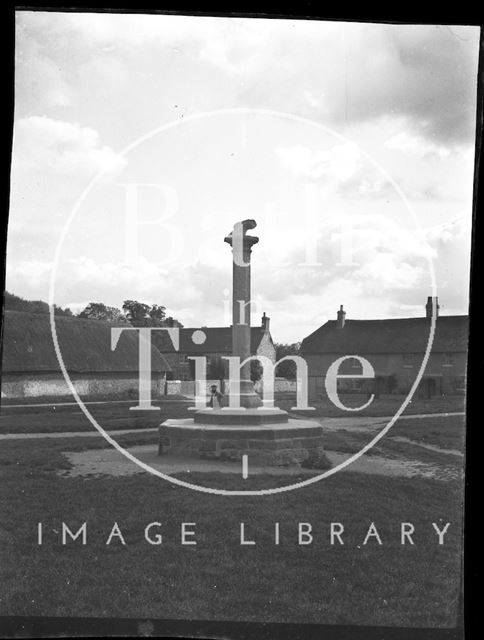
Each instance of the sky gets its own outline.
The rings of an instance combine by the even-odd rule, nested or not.
[[[252,324],[259,324],[263,310],[271,317],[271,333],[277,342],[298,342],[336,314],[342,303],[349,318],[422,317],[427,296],[432,294],[432,269],[442,314],[467,314],[468,299],[479,31],[477,27],[400,25],[154,15],[96,14],[18,11],[16,21],[15,113],[7,255],[6,289],[27,299],[47,299],[52,278],[54,302],[77,311],[93,300],[120,308],[125,298],[161,304],[187,327],[230,325],[231,253],[223,240],[237,221],[254,217],[259,241],[252,253]]]

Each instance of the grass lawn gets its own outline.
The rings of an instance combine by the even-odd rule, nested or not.
[[[2,519],[1,523],[0,606],[3,615],[92,616],[236,620],[429,627],[455,625],[460,583],[462,486],[460,482],[375,476],[346,471],[303,489],[271,496],[253,497],[213,496],[178,487],[147,474],[114,478],[60,477],[57,472],[71,465],[61,452],[105,447],[101,437],[89,438],[1,442],[0,459]],[[231,488],[240,488],[240,478],[224,474],[184,474],[192,481]],[[76,531],[86,520],[88,531],[86,547],[79,540],[62,547],[59,534],[63,521]],[[143,539],[144,526],[153,521],[162,522],[163,544],[151,546]],[[197,546],[180,545],[180,522],[196,522]],[[312,523],[314,541],[310,546],[297,545],[298,522]],[[413,522],[415,546],[400,544],[400,522]],[[344,546],[329,543],[330,522],[344,523]],[[120,437],[124,445],[152,441],[156,434],[128,434]],[[451,522],[444,545],[440,546],[431,524]],[[126,547],[117,540],[107,547],[106,541],[115,520],[125,537]],[[362,543],[371,522],[375,523],[383,544],[370,540],[366,546]],[[247,537],[256,541],[255,545],[239,546],[239,522],[245,522]],[[273,522],[280,522],[281,545],[273,545]],[[37,546],[37,524],[44,522],[44,545]],[[248,477],[243,487],[256,488],[259,479]],[[460,425],[448,422],[448,431]],[[393,447],[390,437],[384,446]]]
[[[374,417],[394,415],[406,397],[402,395],[383,395],[378,398],[375,398],[369,406],[363,410],[350,413],[338,408],[326,397],[310,402],[309,405],[315,407],[315,411],[297,411],[293,413],[309,416],[339,417],[358,416],[370,416]],[[453,395],[436,397],[429,399],[422,399],[415,396],[406,409],[404,414],[423,414],[453,412],[463,412],[465,408],[465,396]],[[340,400],[347,407],[359,407],[367,402],[367,397],[363,394],[340,394]],[[296,394],[280,394],[275,403],[283,409],[290,410],[296,403]]]
[[[39,398],[31,398],[20,401],[3,403],[0,408],[0,433],[37,433],[91,431],[95,429],[76,404],[62,404],[62,402],[74,402],[73,398],[61,400],[61,404],[53,399],[41,399],[45,406],[34,406],[39,403]],[[191,417],[188,407],[194,402],[171,396],[163,399],[153,400],[153,404],[160,407],[160,411],[131,411],[130,407],[136,406],[136,399],[122,398],[123,402],[112,401],[105,404],[89,404],[88,409],[102,427],[108,430],[117,430],[155,427],[168,418],[178,418]],[[327,400],[315,402],[316,411],[308,412],[290,412],[296,417],[336,417],[369,416],[386,416],[393,415],[403,401],[403,396],[384,396],[377,399],[364,411],[351,413],[338,409]],[[464,401],[462,396],[450,396],[429,400],[415,400],[407,409],[405,414],[456,412],[464,410]],[[276,394],[275,404],[289,411],[295,404],[295,394]],[[343,402],[350,406],[357,406],[366,401],[365,395],[342,395]],[[83,400],[110,400],[109,396],[104,398],[86,398]],[[29,406],[17,406],[24,403]]]
[[[445,417],[434,417],[422,419],[408,420],[404,420],[398,421],[390,431],[389,437],[404,437],[415,441],[445,449],[457,450],[463,452],[465,443],[465,416],[447,416]]]
[[[1,403],[2,408],[12,407],[20,405],[27,405],[50,404],[54,405],[75,403],[74,397],[70,394],[62,396],[34,396],[11,398],[2,398]],[[137,401],[137,391],[131,391],[107,394],[99,394],[87,396],[81,395],[83,402],[114,402],[118,401],[133,402]],[[161,397],[161,400],[166,400],[171,401],[175,400],[186,401],[187,397],[176,394],[169,394],[171,395]]]
[[[53,403],[40,407],[33,406],[19,407],[5,405],[1,406],[0,421],[0,433],[42,433],[94,431],[94,428],[77,405],[58,405]],[[117,430],[155,427],[168,418],[177,418],[188,417],[191,413],[186,409],[194,403],[174,400],[169,399],[152,403],[160,407],[160,411],[131,411],[130,407],[136,406],[137,401],[133,400],[128,403],[112,403],[88,405],[89,411],[105,430]]]
[[[405,438],[416,444],[431,445],[439,449],[464,452],[465,440],[465,416],[443,416],[441,417],[429,417],[420,419],[402,420],[397,421],[386,435],[373,447],[369,450],[368,455],[383,455],[389,457],[393,457],[395,450],[400,456],[404,449],[409,450],[413,448],[411,444],[405,445],[399,442],[399,438]],[[367,432],[363,429],[356,431],[343,429],[333,430],[329,426],[325,432],[325,445],[327,449],[347,453],[356,453],[376,435],[376,431]],[[445,453],[443,458],[436,453],[432,452],[432,458],[447,460]],[[419,448],[418,457],[429,456]]]

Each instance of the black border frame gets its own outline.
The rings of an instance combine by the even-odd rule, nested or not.
[[[10,188],[10,167],[13,132],[15,87],[14,81],[15,10],[44,11],[138,13],[172,13],[185,15],[303,19],[388,23],[470,25],[481,26],[478,84],[471,268],[469,353],[468,360],[465,508],[464,569],[463,587],[466,603],[461,592],[460,619],[457,628],[447,629],[347,626],[212,621],[154,620],[125,618],[32,617],[0,616],[0,637],[40,638],[45,637],[142,636],[178,638],[210,638],[267,640],[272,638],[298,640],[304,638],[322,638],[370,640],[460,640],[465,635],[471,639],[473,629],[480,627],[478,614],[479,607],[477,590],[481,576],[473,555],[479,544],[479,531],[477,502],[478,496],[479,440],[482,411],[480,381],[484,379],[484,362],[483,339],[479,330],[484,324],[484,314],[480,296],[480,275],[484,260],[484,253],[479,247],[484,243],[482,138],[484,113],[484,53],[483,18],[476,4],[472,7],[456,4],[425,11],[421,5],[394,4],[376,8],[364,2],[357,8],[306,0],[284,3],[266,0],[224,3],[208,2],[202,4],[162,0],[155,2],[145,1],[140,4],[116,2],[114,6],[96,6],[94,2],[78,1],[72,4],[53,0],[47,4],[39,2],[20,4],[8,2],[1,6],[3,32],[4,90],[4,142],[2,146],[7,168],[2,175],[2,197],[6,214],[1,228],[3,255],[6,255],[7,230]],[[3,259],[0,269],[0,276],[5,290],[5,263]]]

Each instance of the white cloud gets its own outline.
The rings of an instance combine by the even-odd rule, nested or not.
[[[422,289],[422,297],[428,290],[429,267],[428,258],[435,258],[436,251],[421,233],[402,226],[400,222],[381,215],[364,214],[352,215],[328,212],[310,232],[299,236],[291,233],[292,246],[286,246],[285,265],[260,269],[254,276],[258,291],[266,300],[278,305],[276,313],[280,313],[280,305],[293,309],[298,307],[294,301],[302,296],[311,298],[316,308],[320,306],[319,301],[324,300],[324,309],[345,292],[345,300],[361,307],[367,298],[381,298],[386,310],[391,301],[414,295],[416,290]],[[305,264],[305,241],[317,237],[316,251],[309,254],[315,258],[316,264]],[[367,313],[375,317],[374,311],[382,310],[382,305],[366,304]],[[304,314],[314,313],[307,309]]]
[[[215,18],[201,17],[140,14],[92,13],[73,12],[71,13],[38,11],[34,12],[18,11],[17,16],[17,29],[35,34],[44,34],[48,32],[51,40],[55,43],[65,46],[74,41],[79,45],[79,39],[92,47],[101,47],[108,52],[114,50],[122,44],[133,46],[146,46],[146,44],[156,44],[160,46],[182,39],[201,37],[201,33],[213,30]]]
[[[435,247],[452,244],[453,242],[463,240],[470,241],[471,233],[471,221],[466,217],[460,216],[453,219],[423,230],[422,234],[426,240],[428,242]]]
[[[275,154],[284,167],[290,171],[293,175],[307,181],[317,183],[319,188],[324,190],[326,194],[333,193],[339,193],[347,196],[386,197],[390,193],[396,194],[392,186],[385,176],[363,155],[357,144],[351,141],[346,141],[335,145],[329,149],[312,149],[303,145],[295,145],[288,147],[280,147],[276,149]]]
[[[417,265],[402,261],[399,261],[397,256],[393,253],[385,252],[377,252],[373,255],[372,259],[356,271],[355,277],[363,281],[365,290],[375,292],[394,291],[398,289],[409,289],[418,285],[425,271],[424,265]]]
[[[107,146],[102,146],[99,139],[99,135],[94,129],[83,127],[77,123],[64,122],[43,116],[33,116],[21,119],[15,124],[14,140],[14,151],[13,160],[16,168],[21,168],[47,171],[62,175],[68,175],[84,177],[96,174],[101,171],[108,173],[115,173],[121,170],[126,164],[126,160]]]
[[[37,260],[23,260],[17,261],[9,259],[6,270],[6,290],[7,290],[28,299],[42,299],[46,301],[48,297],[48,283],[53,267],[53,263],[49,261]]]
[[[265,49],[264,64],[246,80],[240,91],[241,100],[253,107],[262,104],[270,108],[278,108],[284,103],[285,110],[341,127],[377,120],[382,116],[406,118],[408,129],[438,144],[452,145],[472,142],[475,129],[475,103],[477,80],[478,28],[464,27],[451,31],[446,28],[429,25],[401,25],[316,23],[310,26],[301,20],[293,30],[283,27],[273,35]]]
[[[40,282],[44,281],[46,276],[50,276],[53,266],[53,262],[34,260],[29,261],[23,260],[14,267],[10,269],[11,274],[17,277],[19,276],[27,279],[31,281],[35,281]]]
[[[387,140],[384,144],[386,148],[394,150],[399,150],[412,155],[422,158],[429,156],[435,156],[442,159],[448,157],[451,153],[451,149],[447,146],[436,144],[420,136],[407,132],[400,132]]]
[[[281,109],[340,126],[378,119],[382,116],[407,118],[409,128],[428,139],[450,144],[469,142],[474,132],[479,31],[477,27],[438,27],[430,25],[391,25],[329,22],[152,15],[95,14],[42,12],[18,12],[18,31],[25,54],[19,63],[19,88],[25,81],[32,97],[65,106],[72,101],[71,90],[79,80],[81,67],[88,68],[93,59],[101,68],[106,57],[117,57],[128,67],[132,61],[142,62],[152,79],[161,78],[165,53],[170,56],[168,64],[212,74],[220,78],[220,91],[226,84],[234,88],[237,105]],[[44,80],[43,88],[33,86],[39,71]],[[105,82],[111,82],[108,64],[105,74]],[[128,73],[125,82],[133,82]],[[221,107],[212,103],[208,108]]]
[[[316,180],[326,178],[331,184],[338,185],[346,181],[353,176],[361,165],[361,155],[357,145],[351,142],[334,145],[330,150],[312,150],[302,145],[298,145],[276,149],[276,155],[282,162],[284,166],[293,172],[296,176],[306,177]]]
[[[253,20],[249,21],[241,19],[228,22],[221,20],[210,23],[209,34],[205,33],[199,55],[199,59],[209,63],[229,74],[240,74],[245,77],[252,72],[257,71],[263,66],[267,51],[271,44],[271,38],[274,32],[273,26],[269,20]]]
[[[41,261],[52,256],[61,228],[78,195],[78,186],[101,169],[120,171],[125,163],[114,150],[171,118],[213,109],[246,106],[300,114],[348,134],[397,178],[410,200],[425,199],[415,203],[424,225],[455,217],[454,207],[470,211],[473,157],[466,158],[455,150],[473,139],[475,109],[475,83],[478,29],[338,23],[311,21],[228,19],[174,16],[18,12],[16,115],[8,273],[13,291],[25,297],[45,296],[50,266]],[[242,171],[227,169],[220,159],[229,151],[216,137],[231,138],[207,127],[207,144],[202,161],[216,180],[191,187],[199,164],[188,153],[176,167],[191,186],[183,191],[187,230],[194,239],[176,273],[142,260],[135,270],[115,264],[117,254],[99,232],[102,216],[116,210],[116,201],[105,197],[99,210],[91,208],[83,236],[75,237],[67,256],[89,255],[59,270],[59,304],[97,299],[116,306],[129,296],[168,305],[174,315],[191,324],[220,324],[222,315],[222,291],[230,281],[230,261],[221,264],[219,228],[226,233],[234,221],[256,213],[261,239],[254,262],[254,294],[274,303],[273,324],[278,338],[298,339],[344,302],[354,317],[420,314],[418,302],[430,294],[426,257],[435,259],[442,308],[465,308],[470,230],[457,221],[436,225],[419,234],[409,230],[405,212],[399,221],[398,196],[382,174],[369,170],[365,156],[351,143],[319,147],[317,137],[281,127],[271,142],[269,126],[257,137],[249,130],[243,153],[264,165],[255,175],[241,163]],[[327,197],[318,209],[314,229],[305,227],[303,185],[309,182]],[[306,238],[318,237],[319,268],[298,267],[304,260]],[[353,265],[342,264],[342,246],[354,245]],[[215,212],[209,225],[200,231],[197,216]],[[156,235],[151,233],[155,254],[161,250]],[[163,167],[147,155],[146,160],[157,171]],[[272,267],[273,261],[290,262],[288,267]],[[273,200],[273,216],[265,210]],[[294,327],[302,317],[306,328]]]

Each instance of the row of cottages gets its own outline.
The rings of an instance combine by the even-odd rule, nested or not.
[[[65,316],[56,316],[56,331],[62,359],[77,392],[82,396],[111,395],[137,395],[139,386],[139,338],[136,331],[122,331],[116,349],[111,350],[111,328],[117,325],[97,320],[88,320]],[[50,328],[50,318],[48,314],[6,310],[3,319],[2,362],[1,396],[6,399],[13,398],[48,396],[56,397],[72,395],[64,378],[58,361]],[[156,348],[152,346],[152,395],[164,393],[164,383],[170,367],[166,359]]]
[[[170,365],[170,371],[167,375],[167,380],[177,380],[182,383],[195,380],[195,361],[189,358],[205,355],[207,364],[206,374],[208,380],[221,381],[228,379],[228,361],[223,358],[232,355],[232,327],[200,327],[198,328],[179,328],[179,348],[178,353],[174,348],[172,343],[166,332],[155,332],[153,336],[153,343],[164,356]],[[276,349],[270,331],[270,319],[264,312],[260,326],[251,327],[251,356],[266,356],[274,363],[276,359]],[[182,384],[183,388],[191,386]]]
[[[115,349],[111,351],[111,330],[117,324],[66,316],[56,316],[56,331],[61,355],[74,387],[81,396],[122,395],[137,397],[139,386],[139,334],[134,331],[122,331]],[[4,399],[28,397],[58,397],[72,395],[62,373],[54,346],[48,314],[5,310],[3,321],[1,395]],[[222,358],[232,354],[232,327],[199,327],[179,329],[179,351],[175,350],[166,332],[152,332],[152,396],[180,393],[194,394],[194,362],[189,356],[207,356],[207,384],[228,379],[228,362]],[[275,362],[275,349],[269,326],[270,321],[264,313],[261,326],[251,328],[251,355],[264,355]],[[205,342],[199,343],[200,330],[205,334]]]
[[[375,378],[373,382],[357,377],[338,380],[338,388],[343,392],[366,392],[370,390],[376,394],[385,393],[407,393],[413,384],[421,365],[429,338],[432,313],[432,298],[428,297],[425,317],[373,320],[348,320],[342,305],[335,320],[330,320],[303,340],[301,346],[301,353],[308,365],[308,376],[309,396],[315,399],[325,395],[325,377],[330,364],[343,356],[357,355],[366,358],[371,364],[375,372]],[[438,302],[436,328],[431,352],[417,393],[422,397],[431,397],[435,395],[464,393],[467,359],[468,315],[438,316]],[[346,375],[357,375],[361,373],[361,363],[355,359],[347,359],[340,368],[339,373]]]

